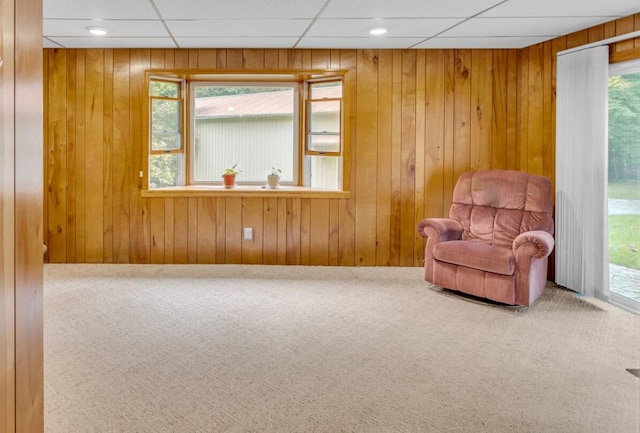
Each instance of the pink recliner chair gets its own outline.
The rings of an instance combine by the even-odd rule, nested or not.
[[[546,285],[548,256],[554,248],[551,183],[547,177],[509,170],[482,170],[462,174],[455,185],[449,218],[426,218],[418,224],[418,233],[427,239],[425,249],[425,280],[439,286],[506,304],[528,306],[541,295]]]

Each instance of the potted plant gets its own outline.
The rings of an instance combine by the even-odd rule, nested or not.
[[[235,183],[236,175],[241,172],[241,170],[238,163],[235,163],[232,167],[226,168],[224,173],[222,176],[224,183],[224,187],[228,189],[234,187]]]
[[[272,167],[272,171],[271,172],[267,177],[267,181],[268,187],[273,189],[278,188],[279,184],[280,177],[281,171],[279,168]]]

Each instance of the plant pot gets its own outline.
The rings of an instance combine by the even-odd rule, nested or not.
[[[273,189],[278,188],[279,184],[280,177],[276,175],[268,175],[267,178],[267,184],[269,188]]]
[[[224,174],[222,176],[224,183],[224,188],[229,189],[234,187],[235,185],[235,181],[236,175],[234,174]]]

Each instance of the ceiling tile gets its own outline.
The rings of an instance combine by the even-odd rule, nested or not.
[[[640,0],[534,0],[510,0],[482,15],[488,17],[518,17],[522,16],[541,17],[584,16],[601,16],[618,17],[630,15],[640,11]]]
[[[419,19],[318,19],[309,30],[307,34],[309,36],[319,37],[323,36],[330,37],[370,37],[368,31],[374,27],[384,27],[388,29],[388,33],[375,39],[381,39],[385,37],[413,37],[424,38],[432,36],[460,22],[460,19]]]
[[[227,38],[223,37],[215,38],[193,38],[177,37],[176,40],[181,48],[292,48],[298,39],[297,37],[265,37]]]
[[[428,40],[415,46],[414,48],[441,48],[445,49],[458,48],[493,48],[497,49],[502,48],[522,48],[542,42],[549,39],[545,37],[497,37],[475,38],[458,38],[437,37]]]
[[[469,0],[465,1],[455,0],[392,0],[332,0],[322,14],[320,18],[409,18],[432,17],[467,17],[478,13],[501,2],[503,0]]]
[[[312,21],[308,19],[291,19],[289,20],[189,20],[167,21],[167,24],[172,34],[177,37],[252,37],[293,36],[300,37]]]
[[[262,0],[190,0],[187,8],[184,2],[173,0],[154,0],[163,19],[265,19],[314,18],[327,0],[270,0],[266,2]]]
[[[50,37],[52,41],[64,47],[71,48],[177,48],[171,38],[111,38],[107,37],[97,38],[83,38],[61,37]]]
[[[394,48],[403,49],[408,48],[420,42],[425,38],[374,38],[370,37],[358,38],[317,37],[305,37],[295,48],[317,48],[326,49],[330,48],[341,49],[354,49],[358,48],[367,49],[371,48],[388,49]]]
[[[551,37],[566,34],[593,25],[599,21],[593,17],[567,18],[478,18],[471,19],[438,36],[447,37],[488,37],[525,36]]]
[[[268,48],[381,48],[436,47],[436,41],[425,39],[437,37],[437,46],[453,48],[476,46],[480,48],[500,47],[524,47],[530,40],[532,44],[559,35],[564,35],[620,17],[640,12],[640,0],[268,0],[111,0],[43,0],[44,13],[43,30],[46,45],[64,41],[65,47],[126,47],[128,42],[133,47],[174,47],[168,31],[181,40],[180,45],[185,47],[240,48],[245,47]],[[85,37],[85,28],[90,25],[104,26],[112,30],[106,38]],[[370,37],[367,30],[382,23],[389,29],[388,34],[382,37]],[[470,36],[482,37],[474,43]],[[301,34],[306,36],[296,45]]]
[[[43,0],[43,15],[45,19],[55,18],[72,19],[70,18],[87,19],[159,19],[149,0]]]
[[[133,36],[162,37],[170,37],[161,21],[149,21],[129,20],[125,21],[109,20],[96,21],[94,20],[44,20],[43,25],[43,31],[46,36],[67,36],[92,37],[88,32],[87,27],[92,26],[98,26],[108,29],[108,37],[129,37]]]

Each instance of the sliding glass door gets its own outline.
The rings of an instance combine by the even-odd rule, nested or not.
[[[609,246],[609,280],[611,301],[636,312],[640,313],[640,60],[614,64],[610,65],[609,90],[608,172]]]

